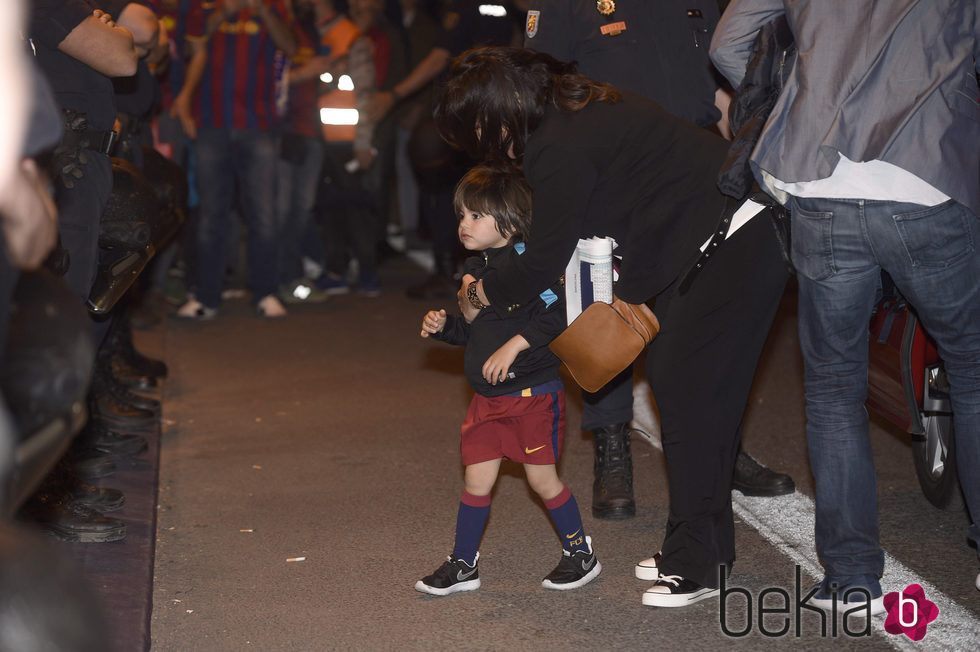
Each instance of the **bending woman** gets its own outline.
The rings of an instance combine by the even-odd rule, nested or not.
[[[644,563],[646,578],[660,578],[643,594],[644,605],[681,607],[718,594],[720,572],[728,573],[735,558],[733,517],[730,490],[740,424],[756,365],[788,277],[774,233],[766,219],[753,219],[717,248],[686,291],[677,289],[718,224],[726,201],[715,186],[718,171],[727,153],[727,141],[672,115],[648,98],[578,75],[573,66],[545,54],[516,48],[481,48],[458,56],[434,112],[443,137],[478,160],[512,159],[521,164],[533,192],[533,217],[524,255],[482,278],[460,302],[467,319],[488,308],[503,316],[538,295],[560,277],[579,239],[595,235],[615,237],[622,261],[616,295],[632,304],[655,300],[661,330],[647,354],[647,374],[660,412],[663,444],[669,478],[670,511],[660,554]]]

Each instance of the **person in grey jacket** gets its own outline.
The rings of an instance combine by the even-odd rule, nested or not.
[[[785,14],[799,53],[750,159],[755,178],[777,199],[792,210],[792,258],[799,277],[799,329],[805,365],[807,440],[816,491],[816,546],[826,572],[812,603],[829,609],[836,603],[870,603],[871,612],[883,611],[880,581],[884,562],[878,536],[875,478],[866,409],[869,319],[881,285],[881,271],[887,272],[914,308],[927,332],[936,340],[950,383],[959,474],[972,521],[968,537],[980,543],[980,324],[980,183],[980,91],[977,84],[978,26],[977,3],[963,0],[898,0],[858,3],[843,0],[732,0],[720,22],[711,44],[711,59],[736,88],[744,73],[755,35],[765,22]]]

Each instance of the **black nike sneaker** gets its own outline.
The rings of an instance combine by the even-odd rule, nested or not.
[[[586,536],[588,551],[579,550],[572,553],[563,549],[563,557],[556,567],[542,582],[542,586],[547,589],[560,590],[568,590],[580,587],[590,582],[600,574],[602,568],[593,551],[591,537]]]
[[[456,592],[477,590],[481,584],[478,571],[478,565],[479,554],[478,552],[472,566],[452,555],[433,573],[418,581],[415,585],[416,590],[434,595],[443,596]]]

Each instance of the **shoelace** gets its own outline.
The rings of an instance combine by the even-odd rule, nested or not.
[[[674,585],[676,588],[683,579],[681,576],[674,575],[670,575],[666,576],[661,574],[659,581],[663,582],[667,582]]]

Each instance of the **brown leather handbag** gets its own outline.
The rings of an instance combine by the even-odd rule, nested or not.
[[[630,304],[614,296],[612,304],[601,302],[592,303],[569,325],[565,331],[551,342],[549,347],[565,364],[575,381],[585,390],[591,392],[597,391],[635,360],[645,346],[649,344],[659,331],[660,325],[652,311],[645,304]]]

